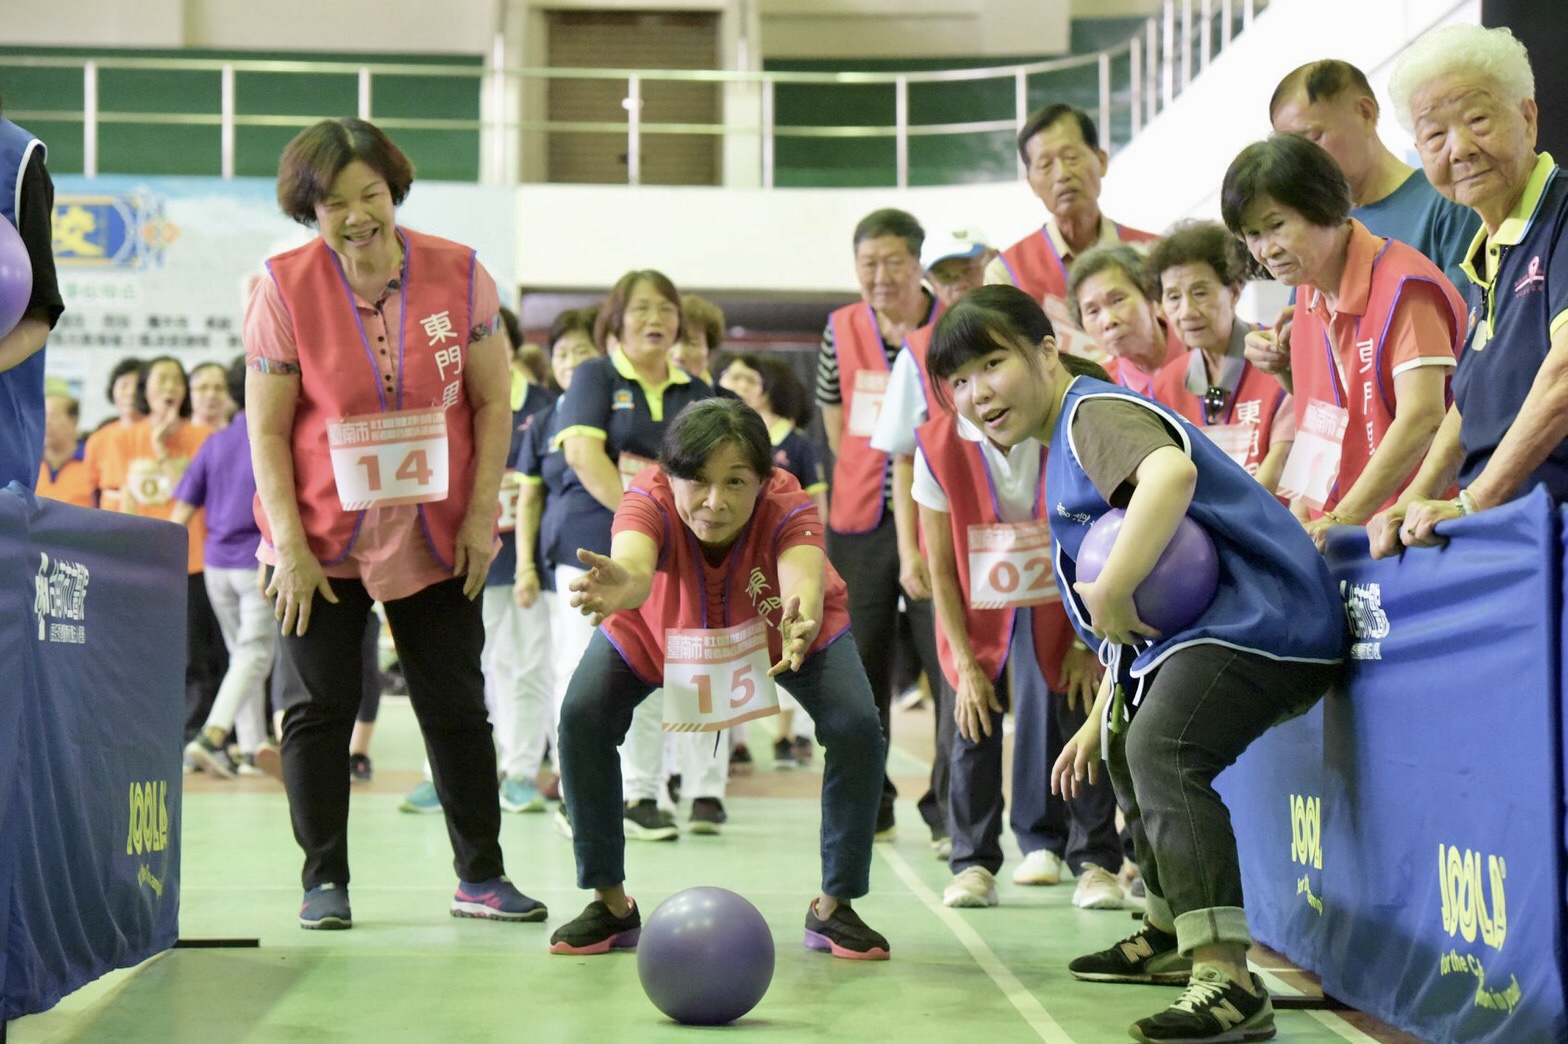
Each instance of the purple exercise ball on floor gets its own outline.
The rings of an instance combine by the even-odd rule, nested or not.
[[[773,938],[760,912],[742,896],[722,888],[705,886],[685,889],[662,902],[643,925],[637,948],[638,973],[645,992],[658,1009],[679,1023],[694,1025],[722,1025],[744,1016],[761,1000],[771,982],[775,957]]]
[[[1134,592],[1134,602],[1140,619],[1166,636],[1179,632],[1197,620],[1212,602],[1218,587],[1219,562],[1214,540],[1203,527],[1189,517],[1184,516],[1169,544],[1147,577]],[[1101,574],[1126,517],[1124,509],[1112,509],[1100,517],[1091,527],[1081,543],[1077,560],[1077,580],[1091,583]]]

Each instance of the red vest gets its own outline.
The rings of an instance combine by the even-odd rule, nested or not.
[[[1015,609],[974,609],[969,603],[970,586],[968,533],[970,525],[1000,523],[988,467],[979,445],[960,436],[948,414],[940,410],[916,433],[920,449],[938,484],[947,496],[955,563],[965,617],[965,629],[971,648],[988,677],[998,680],[1010,652]],[[1033,607],[1032,628],[1038,665],[1052,691],[1063,691],[1060,673],[1063,658],[1076,638],[1061,601]],[[956,690],[959,680],[951,644],[944,628],[937,626],[937,648],[944,676]],[[1046,449],[1042,444],[1035,518],[1047,518],[1045,485]]]
[[[349,554],[364,514],[342,510],[328,452],[327,423],[347,416],[438,406],[450,398],[446,411],[450,493],[444,500],[418,505],[424,533],[434,555],[445,565],[452,565],[457,531],[466,513],[474,469],[473,411],[465,393],[450,394],[451,363],[443,380],[436,352],[458,348],[466,365],[473,296],[475,252],[460,244],[400,228],[407,250],[401,332],[396,333],[402,366],[396,394],[382,396],[380,372],[358,316],[353,295],[337,257],[321,239],[269,259],[267,266],[288,309],[299,354],[301,384],[291,439],[297,504],[311,551],[324,565],[339,562]],[[446,311],[457,339],[431,342],[421,319]],[[271,544],[272,533],[258,496],[255,513],[264,538]]]
[[[1358,479],[1395,418],[1396,407],[1392,360],[1385,356],[1385,343],[1391,321],[1407,283],[1428,282],[1441,291],[1448,305],[1446,316],[1450,346],[1456,357],[1466,332],[1466,306],[1451,283],[1431,261],[1412,247],[1396,240],[1386,240],[1373,265],[1371,287],[1365,312],[1351,330],[1348,343],[1331,344],[1328,332],[1310,307],[1297,306],[1291,338],[1294,405],[1299,426],[1309,402],[1314,398],[1346,408],[1349,414],[1337,480],[1324,507],[1331,511]],[[1390,507],[1415,474],[1414,470],[1379,509]],[[1349,393],[1339,380],[1338,371],[1344,372]]]
[[[695,536],[679,516],[668,479],[660,466],[645,468],[633,481],[626,498],[646,496],[654,501],[665,521],[656,570],[648,599],[638,609],[612,614],[601,626],[634,673],[649,684],[662,685],[667,629],[726,628],[763,616],[767,620],[770,657],[776,664],[783,648],[777,627],[781,612],[776,539],[785,520],[802,510],[816,511],[814,502],[791,473],[777,468],[760,491],[752,517],[720,566],[708,565]],[[820,651],[848,630],[847,588],[830,563],[824,562],[823,606],[820,630],[807,655]],[[705,578],[710,570],[725,577],[725,620],[709,619]]]
[[[1067,296],[1067,271],[1044,226],[1040,230],[1027,236],[1002,252],[1000,258],[1011,276],[1015,285],[1039,302],[1047,296],[1053,296],[1065,300]],[[1158,239],[1157,235],[1115,224],[1116,234],[1121,241],[1127,243],[1149,242]]]
[[[856,373],[863,370],[889,374],[890,370],[884,345],[871,307],[862,302],[835,310],[830,317],[839,369],[843,419],[838,454],[835,463],[829,509],[829,524],[833,530],[846,533],[869,532],[881,523],[885,503],[884,492],[888,455],[872,448],[869,436],[850,435],[849,423],[853,413]]]
[[[1253,422],[1255,435],[1244,468],[1255,476],[1270,447],[1269,436],[1279,410],[1287,396],[1277,379],[1246,363],[1228,409],[1216,420],[1216,424]],[[1156,376],[1154,397],[1200,428],[1207,426],[1202,401],[1186,387],[1186,375],[1193,349],[1164,366]]]

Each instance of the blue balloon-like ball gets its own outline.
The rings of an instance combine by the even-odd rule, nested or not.
[[[32,292],[33,276],[31,262],[24,243],[16,229],[10,222],[0,218],[0,337],[8,335],[24,315]]]
[[[771,932],[759,911],[742,896],[722,888],[705,886],[687,889],[668,898],[653,911],[642,927],[637,950],[638,973],[647,997],[665,1014],[680,1023],[695,1025],[724,1025],[746,1014],[761,1000],[770,984],[776,956]]]
[[[1217,591],[1219,571],[1218,553],[1210,533],[1189,517],[1184,517],[1167,547],[1148,576],[1134,592],[1134,603],[1140,619],[1168,637],[1190,626],[1208,609]],[[1076,561],[1078,581],[1092,582],[1101,574],[1126,516],[1123,509],[1112,509],[1095,521],[1082,541]]]

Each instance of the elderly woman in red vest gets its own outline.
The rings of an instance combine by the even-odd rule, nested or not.
[[[1246,337],[1246,357],[1293,393],[1297,433],[1277,491],[1291,498],[1295,512],[1320,548],[1333,525],[1361,525],[1393,503],[1416,473],[1444,417],[1458,346],[1465,333],[1465,305],[1440,269],[1412,246],[1376,236],[1351,216],[1348,183],[1330,154],[1302,137],[1277,134],[1240,152],[1224,177],[1221,206],[1225,224],[1277,281],[1297,289],[1297,306],[1287,354],[1279,351],[1273,331],[1255,331]]]
[[[508,354],[495,283],[469,247],[396,226],[395,215],[413,180],[413,164],[377,127],[347,117],[319,123],[297,135],[281,158],[277,192],[282,211],[320,234],[311,244],[270,258],[246,316],[247,402],[267,586],[282,624],[282,651],[304,683],[285,703],[282,736],[283,770],[295,836],[305,854],[300,922],[304,928],[349,928],[352,924],[347,888],[348,744],[360,698],[359,642],[373,600],[384,603],[430,758],[460,877],[451,914],[500,920],[543,921],[547,911],[506,879],[498,837],[500,822],[495,760],[483,697],[481,592],[494,546],[498,490],[510,436]]]

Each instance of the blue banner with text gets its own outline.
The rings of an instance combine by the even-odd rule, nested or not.
[[[181,763],[186,633],[186,535],[172,524],[36,499],[15,484],[0,493],[0,658],[10,681],[0,705],[0,1021],[48,1009],[63,996],[115,968],[133,965],[171,946],[177,938]]]

